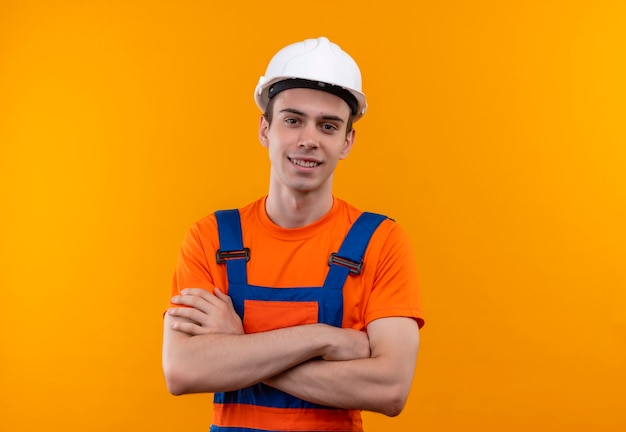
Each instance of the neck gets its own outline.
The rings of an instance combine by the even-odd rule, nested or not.
[[[333,198],[332,193],[326,193],[321,195],[317,192],[300,193],[294,194],[287,191],[277,191],[270,189],[266,202],[266,211],[270,220],[277,225],[284,228],[297,228],[305,226],[314,222],[320,219],[330,211],[333,205]]]

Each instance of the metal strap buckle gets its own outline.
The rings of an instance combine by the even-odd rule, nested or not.
[[[336,254],[338,253],[331,253],[328,263],[330,265],[336,264],[348,268],[350,273],[355,274],[360,274],[362,270],[363,265],[363,261],[358,262],[341,257]]]
[[[245,259],[247,263],[250,258],[250,248],[245,248],[241,250],[226,251],[222,251],[219,248],[216,253],[216,260],[218,264],[223,264],[231,260]]]

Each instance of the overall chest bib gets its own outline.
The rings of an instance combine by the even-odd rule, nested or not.
[[[289,326],[318,323],[341,327],[343,316],[343,286],[348,276],[357,277],[361,273],[364,255],[371,237],[386,216],[364,212],[353,224],[338,251],[330,255],[327,263],[311,263],[311,265],[329,265],[329,270],[322,287],[277,287],[248,285],[247,262],[254,252],[243,245],[241,223],[238,210],[225,210],[216,212],[220,245],[216,258],[218,263],[226,265],[228,281],[228,294],[231,298],[236,311],[243,321],[245,333],[251,333]],[[351,430],[356,412],[328,407],[305,401],[261,383],[235,391],[214,394],[214,421],[210,431],[297,430],[311,430],[315,429],[340,430],[345,427]]]

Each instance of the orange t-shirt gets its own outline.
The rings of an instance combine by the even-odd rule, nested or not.
[[[352,224],[362,212],[342,200],[335,198],[332,209],[321,219],[307,226],[292,229],[280,228],[267,217],[264,197],[239,210],[241,219],[244,246],[250,249],[250,259],[247,264],[248,284],[269,287],[309,287],[322,286],[329,270],[328,261],[331,252],[337,252]],[[362,273],[358,276],[349,275],[343,288],[344,308],[342,327],[364,330],[368,323],[379,318],[395,316],[415,318],[421,328],[423,324],[414,256],[409,238],[399,225],[390,220],[384,220],[372,237],[365,254]],[[172,295],[179,294],[183,288],[197,287],[212,290],[215,286],[228,293],[226,266],[216,263],[216,252],[219,247],[216,217],[212,214],[195,223],[188,232],[183,242],[172,286]]]

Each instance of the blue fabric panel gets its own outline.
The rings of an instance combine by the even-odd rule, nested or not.
[[[336,409],[302,400],[279,390],[270,387],[261,383],[242,389],[230,392],[214,393],[214,403],[229,404],[229,403],[238,404],[246,404],[269,407],[280,408],[313,408]]]
[[[220,250],[225,251],[232,251],[241,250],[244,248],[243,244],[241,224],[239,210],[223,210],[215,212],[218,224],[218,232],[220,244]],[[226,262],[229,284],[246,283],[247,279],[246,259],[233,259]]]
[[[378,227],[386,218],[386,216],[367,212],[363,212],[351,227],[338,252],[337,255],[355,262],[360,262],[363,258],[371,237]],[[331,264],[324,286],[330,289],[342,289],[349,272],[349,268],[336,264]]]

